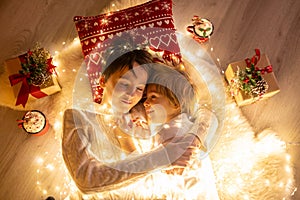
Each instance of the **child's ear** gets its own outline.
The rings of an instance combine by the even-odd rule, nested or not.
[[[99,79],[99,84],[101,88],[104,88],[105,86],[105,76],[103,75],[101,75]]]

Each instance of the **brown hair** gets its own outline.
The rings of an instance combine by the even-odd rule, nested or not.
[[[110,56],[107,62],[108,64],[103,73],[105,80],[108,80],[109,77],[116,72],[125,68],[126,67],[128,67],[130,71],[133,67],[133,63],[136,62],[140,65],[143,65],[148,64],[153,62],[153,58],[152,58],[151,54],[144,50],[134,50],[125,53],[115,59],[112,59],[116,56]],[[148,71],[147,68],[146,71]]]
[[[180,106],[182,112],[184,112],[192,116],[194,112],[194,108],[196,101],[196,96],[194,88],[192,84],[189,80],[188,75],[183,71],[178,70],[165,65],[159,64],[152,64],[151,67],[150,75],[148,80],[148,84],[155,84],[156,86],[157,92],[167,97],[172,104],[176,106],[176,105]]]

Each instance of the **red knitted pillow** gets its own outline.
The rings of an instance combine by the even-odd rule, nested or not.
[[[175,33],[175,29],[172,11],[172,0],[153,0],[143,4],[117,11],[95,16],[75,16],[74,20],[81,44],[87,67],[88,74],[92,88],[92,92],[94,96],[94,101],[100,103],[102,92],[98,84],[98,80],[103,68],[102,63],[105,51],[112,46],[112,40],[125,35],[124,32],[132,36],[135,44],[146,44],[151,50],[156,51],[163,52],[163,58],[168,60],[175,56],[175,57],[180,58],[180,50]]]

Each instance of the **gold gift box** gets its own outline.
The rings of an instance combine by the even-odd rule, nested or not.
[[[262,74],[262,77],[266,80],[268,85],[268,89],[264,95],[259,99],[260,100],[266,99],[276,94],[280,91],[276,78],[273,72],[269,72],[271,73],[266,73]],[[243,70],[248,66],[244,60],[242,61],[235,62],[229,64],[225,72],[225,77],[230,85],[231,81],[235,76],[238,69]],[[238,106],[242,106],[247,105],[253,103],[258,100],[250,95],[240,90],[234,96],[236,102]],[[258,61],[256,65],[259,69],[263,69],[267,66],[271,65],[267,55],[263,54],[262,54],[259,61]]]
[[[40,91],[48,95],[48,96],[58,92],[61,91],[61,87],[57,79],[56,75],[52,75],[51,78],[44,82],[40,87]],[[15,74],[19,74],[19,70],[23,69],[22,68],[19,58],[13,58],[5,61],[5,63],[9,76]],[[15,98],[17,98],[22,85],[22,81],[20,81],[20,82],[13,86],[12,87]],[[37,99],[31,95],[29,95],[29,98],[32,98]]]

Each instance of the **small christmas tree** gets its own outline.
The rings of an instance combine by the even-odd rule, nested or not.
[[[37,43],[33,50],[28,50],[27,54],[24,54],[26,55],[20,57],[21,64],[22,68],[19,72],[20,74],[25,75],[27,76],[27,80],[28,84],[39,86],[49,79],[50,79],[51,75],[52,74],[55,67],[52,63],[52,58],[49,52],[45,49],[40,47]]]

